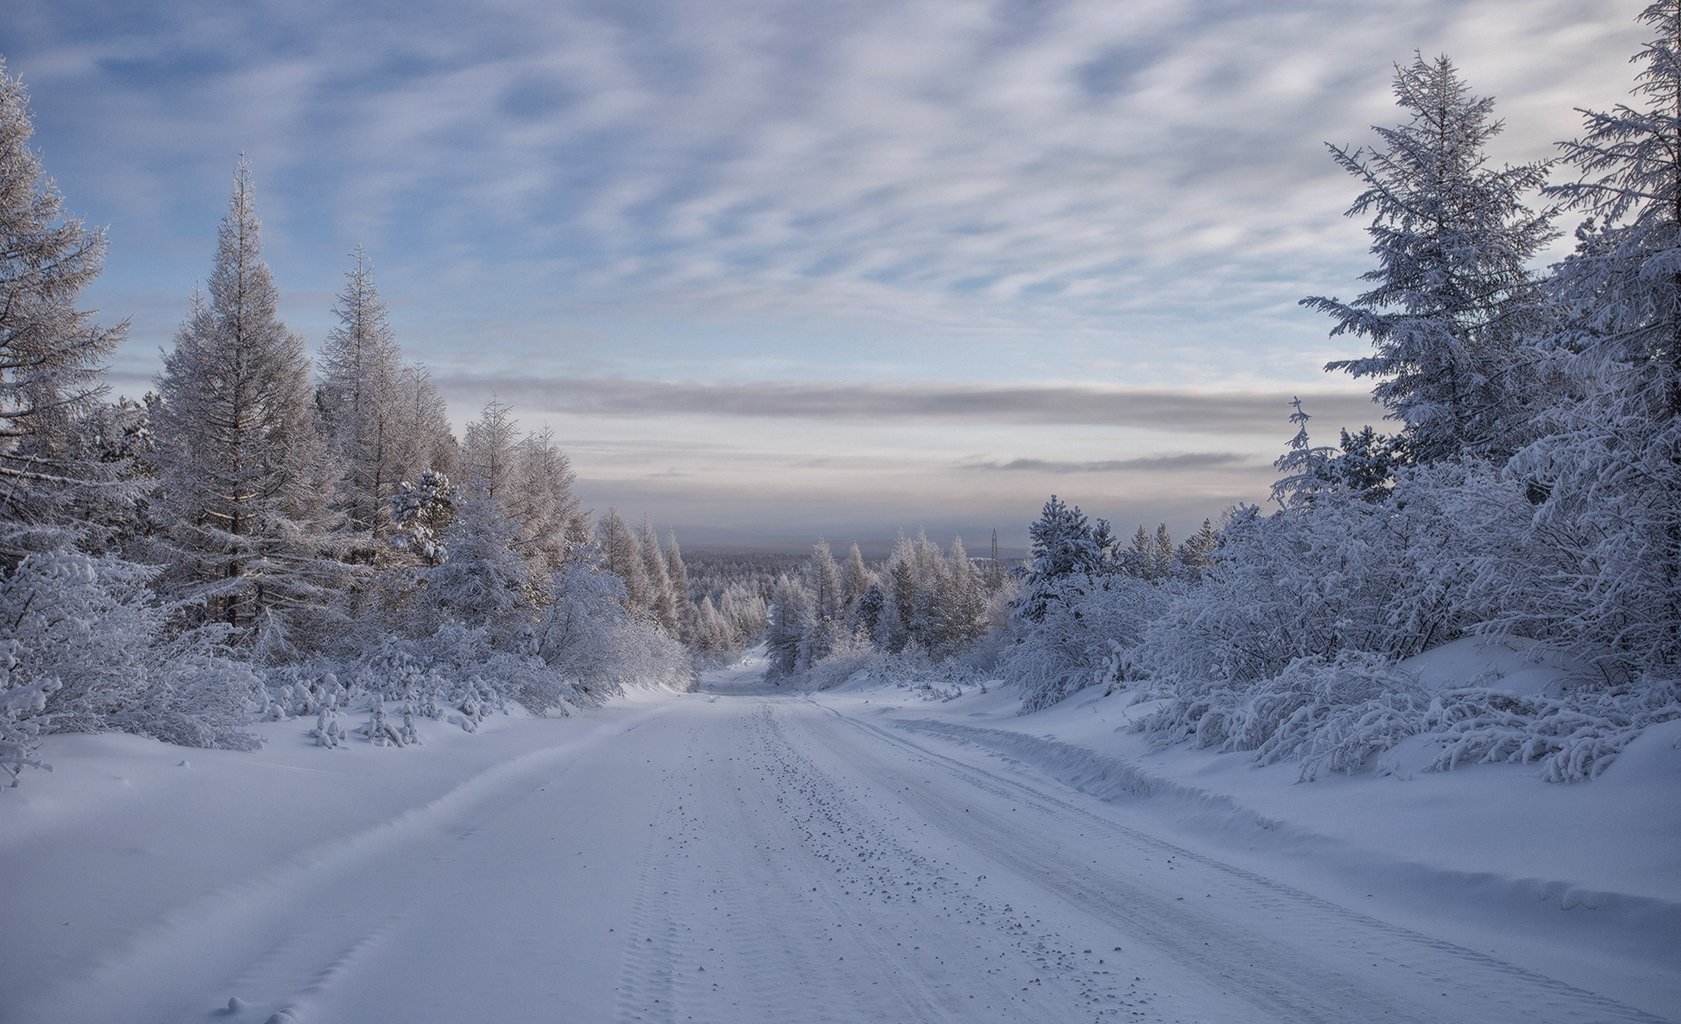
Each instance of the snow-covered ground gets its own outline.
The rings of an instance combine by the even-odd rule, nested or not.
[[[893,686],[853,686],[811,697],[762,687],[752,666],[714,672],[700,694],[645,693],[569,720],[499,719],[477,737],[434,725],[420,749],[312,748],[301,721],[264,726],[272,741],[259,753],[188,751],[126,736],[55,736],[43,752],[56,769],[0,796],[0,1022],[702,1021],[1525,1021],[1645,1021],[1681,1018],[1681,841],[1676,734],[1649,732],[1598,782],[1550,787],[1509,766],[1409,777],[1403,752],[1393,775],[1292,784],[1294,768],[1251,770],[1236,756],[1148,749],[1122,727],[1130,710],[1091,691],[1023,720],[1006,691],[926,703]]]

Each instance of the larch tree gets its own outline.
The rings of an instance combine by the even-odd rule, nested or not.
[[[316,428],[309,362],[302,339],[279,321],[275,285],[263,259],[249,166],[242,160],[236,170],[228,211],[220,224],[208,298],[196,295],[157,381],[161,401],[155,419],[162,470],[162,503],[171,524],[172,574],[179,598],[202,609],[205,617],[248,633],[259,624],[294,628],[326,604],[342,574],[335,557],[344,540],[326,500],[335,487],[325,446]]]
[[[1510,453],[1511,438],[1524,435],[1531,402],[1520,356],[1522,339],[1541,323],[1543,305],[1528,262],[1554,237],[1548,210],[1531,211],[1525,199],[1545,183],[1546,162],[1491,167],[1484,147],[1504,128],[1492,115],[1494,101],[1471,94],[1453,63],[1445,56],[1428,62],[1421,57],[1395,71],[1396,104],[1411,116],[1397,127],[1374,127],[1382,142],[1378,148],[1329,147],[1338,164],[1365,186],[1346,214],[1373,217],[1367,230],[1378,265],[1361,277],[1373,286],[1350,302],[1318,295],[1301,300],[1304,306],[1326,313],[1335,321],[1331,336],[1350,334],[1370,339],[1372,355],[1330,362],[1325,368],[1378,379],[1373,395],[1405,424],[1414,457],[1422,463],[1466,455],[1501,458]]]
[[[644,573],[648,584],[646,608],[652,619],[675,636],[678,629],[678,601],[669,574],[665,557],[655,531],[649,519],[645,517],[642,522],[638,544],[643,562]]]
[[[703,632],[699,627],[706,624],[690,594],[690,577],[674,530],[668,530],[664,552],[668,579],[677,604],[679,637],[684,639]],[[716,609],[708,602],[716,617]]]
[[[407,364],[400,369],[394,387],[393,413],[396,437],[401,445],[399,460],[402,481],[414,482],[428,469],[446,476],[458,475],[459,445],[450,427],[446,404],[441,393],[424,367],[417,364]]]
[[[359,247],[352,254],[354,261],[333,310],[337,323],[327,336],[320,356],[318,402],[326,438],[342,472],[338,502],[346,516],[351,530],[365,538],[364,550],[376,553],[390,522],[388,503],[402,481],[405,441],[399,437],[396,413],[401,356],[365,252]]]
[[[808,668],[828,655],[842,634],[845,622],[845,612],[842,600],[840,570],[828,542],[821,540],[816,543],[806,569],[804,583],[809,596],[809,616],[807,628],[799,647],[799,663],[802,669]]]
[[[568,457],[554,442],[552,432],[546,429],[518,440],[514,448],[515,466],[501,497],[518,527],[516,547],[537,572],[557,572],[571,561],[590,540],[588,521],[572,489],[576,478]]]
[[[619,578],[624,585],[626,609],[638,615],[644,615],[649,605],[649,582],[637,538],[616,508],[610,507],[597,524],[597,541],[605,568]]]
[[[945,651],[960,651],[976,641],[986,631],[985,615],[987,595],[984,578],[968,555],[961,538],[952,541],[940,604],[940,645]]]
[[[29,144],[32,133],[27,93],[19,79],[9,76],[0,59],[0,558],[10,567],[28,550],[51,546],[67,540],[65,502],[91,486],[110,485],[114,467],[83,458],[72,438],[77,419],[97,407],[105,390],[100,379],[102,361],[124,337],[127,321],[106,329],[95,322],[93,312],[77,309],[78,295],[101,272],[106,243],[104,232],[87,230],[79,219],[64,216],[61,197]]]
[[[518,424],[511,414],[511,408],[494,397],[482,408],[480,417],[467,425],[461,453],[461,483],[470,490],[476,490],[493,499],[507,500],[503,493],[514,481],[517,469],[519,440]]]
[[[846,561],[841,569],[841,596],[844,607],[850,615],[856,608],[864,593],[874,581],[873,575],[867,567],[858,544],[854,542],[850,547]]]

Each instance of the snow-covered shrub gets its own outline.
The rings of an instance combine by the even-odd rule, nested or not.
[[[317,745],[331,749],[343,746],[347,738],[336,704],[326,704],[319,709],[315,726],[308,734],[316,740]]]
[[[1540,764],[1548,782],[1572,782],[1593,778],[1605,770],[1623,748],[1649,726],[1681,717],[1681,680],[1642,679],[1612,692],[1578,688],[1561,698],[1515,695],[1477,687],[1446,692],[1428,711],[1427,728],[1441,734],[1442,748],[1431,769],[1448,771],[1462,764],[1514,762]]]
[[[404,701],[401,710],[401,719],[398,729],[398,735],[403,745],[419,745],[422,741],[417,721],[416,709],[412,701]]]
[[[1521,491],[1489,467],[1446,464],[1405,471],[1381,502],[1347,491],[1324,491],[1309,504],[1264,516],[1252,505],[1235,510],[1199,586],[1187,589],[1147,631],[1135,654],[1137,672],[1177,685],[1241,684],[1275,677],[1300,658],[1332,660],[1347,650],[1399,660],[1449,641],[1488,618],[1498,594],[1480,553],[1507,542],[1521,513]]]
[[[9,673],[9,688],[31,688],[45,696],[37,729],[54,732],[123,730],[185,745],[250,749],[259,741],[242,728],[268,704],[259,680],[246,663],[232,657],[220,627],[202,627],[171,635],[167,610],[157,604],[148,586],[156,571],[113,557],[61,550],[30,555],[0,583],[0,636],[15,662]]]
[[[1184,591],[1186,584],[1172,581],[1149,582],[1134,576],[1117,573],[1098,575],[1075,573],[1040,582],[1038,592],[1038,620],[1020,619],[1016,641],[999,654],[997,674],[1021,685],[1023,713],[1053,705],[1079,689],[1095,685],[1106,685],[1129,680],[1129,652],[1141,639],[1149,623],[1164,612],[1172,598]]]
[[[109,717],[107,727],[148,736],[179,745],[221,749],[252,750],[260,746],[263,740],[245,728],[266,705],[266,693],[261,679],[247,663],[226,657],[217,644],[193,643],[191,634],[160,649],[159,662],[151,672],[151,683],[139,698]]]
[[[828,654],[811,667],[807,675],[808,684],[815,690],[831,689],[845,683],[862,673],[869,679],[880,681],[890,678],[889,665],[896,659],[874,646],[866,635],[850,634],[837,639]]]
[[[1585,396],[1581,402],[1553,413],[1554,433],[1525,448],[1510,462],[1509,473],[1538,499],[1513,535],[1513,545],[1488,558],[1485,575],[1502,599],[1490,627],[1564,643],[1596,661],[1609,679],[1622,683],[1649,671],[1668,676],[1681,666],[1681,490],[1681,414],[1662,408],[1665,399],[1649,362],[1621,363],[1583,358],[1572,362],[1572,377]]]
[[[1380,656],[1347,651],[1331,661],[1316,657],[1300,658],[1275,677],[1239,686],[1223,685],[1181,690],[1140,722],[1140,728],[1170,742],[1182,741],[1226,751],[1249,751],[1258,765],[1294,759],[1302,763],[1300,778],[1311,781],[1324,771],[1351,774],[1363,770],[1373,757],[1424,728],[1431,703],[1430,695],[1411,677]]]
[[[20,662],[9,650],[0,653],[0,770],[9,776],[9,786],[16,786],[22,769],[28,767],[50,770],[49,766],[35,758],[34,753],[42,727],[47,697],[58,685],[57,679],[42,678],[26,681],[18,680],[14,674]]]
[[[398,726],[393,724],[385,712],[383,699],[379,695],[375,694],[370,697],[369,710],[370,714],[369,721],[357,730],[376,746],[392,746],[401,747],[407,744]]]
[[[623,583],[614,575],[586,563],[575,563],[555,574],[550,581],[547,607],[536,632],[535,652],[556,679],[570,683],[566,698],[594,704],[631,686],[658,686],[684,690],[692,684],[692,659],[679,642],[661,627],[625,611]]]

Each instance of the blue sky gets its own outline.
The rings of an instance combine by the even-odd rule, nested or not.
[[[1238,500],[1262,500],[1289,430],[1287,400],[1301,393],[1323,436],[1375,418],[1360,384],[1321,373],[1326,360],[1358,353],[1295,302],[1305,294],[1351,294],[1368,263],[1361,226],[1340,216],[1357,189],[1329,160],[1324,142],[1359,143],[1399,117],[1389,92],[1393,63],[1445,51],[1509,125],[1494,154],[1510,162],[1546,157],[1581,124],[1572,107],[1607,108],[1627,95],[1640,0],[1325,0],[1122,2],[514,0],[486,3],[11,0],[0,30],[0,54],[31,90],[37,146],[72,211],[110,230],[110,258],[89,303],[134,325],[112,368],[117,391],[142,392],[208,265],[237,155],[252,159],[267,248],[289,325],[319,345],[354,245],[367,248],[405,353],[431,367],[459,424],[496,392],[528,427],[550,426],[575,461],[585,502],[676,527],[687,545],[884,542],[900,529],[1015,544],[1052,490],[1123,527],[1165,519],[1178,532]]]

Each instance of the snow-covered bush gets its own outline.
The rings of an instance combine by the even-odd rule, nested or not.
[[[1182,689],[1140,722],[1138,727],[1168,742],[1189,741],[1192,745],[1228,751],[1250,751],[1257,765],[1292,760],[1301,762],[1301,778],[1309,781],[1325,771],[1350,774],[1363,770],[1375,755],[1424,729],[1432,698],[1417,681],[1380,656],[1348,651],[1333,660],[1309,656],[1296,660],[1275,677],[1242,685],[1220,685]]]
[[[819,690],[831,689],[845,683],[862,673],[869,679],[881,681],[890,677],[890,664],[902,660],[889,655],[872,644],[867,636],[855,633],[844,636],[836,641],[827,655],[811,667],[806,678],[812,689]]]
[[[369,710],[369,721],[357,731],[364,735],[374,746],[390,746],[401,747],[407,744],[399,727],[391,722],[385,711],[383,699],[376,694],[370,697]]]
[[[341,747],[345,744],[347,736],[342,724],[337,706],[329,704],[321,707],[317,714],[316,725],[308,734],[316,740],[317,745],[331,749]]]
[[[217,626],[171,634],[167,610],[156,603],[148,585],[156,571],[112,557],[61,550],[31,555],[0,583],[0,637],[11,657],[7,690],[28,690],[41,697],[36,730],[54,732],[124,730],[186,745],[251,749],[258,741],[243,728],[267,703],[259,680],[247,664],[232,657]]]
[[[1311,504],[1265,516],[1252,505],[1235,510],[1199,586],[1187,589],[1147,631],[1134,656],[1137,671],[1159,680],[1191,686],[1271,679],[1302,657],[1332,660],[1345,651],[1370,653],[1397,661],[1449,641],[1488,618],[1501,593],[1480,554],[1509,542],[1524,514],[1521,490],[1486,466],[1446,464],[1405,471],[1381,502],[1340,490],[1319,493]]]
[[[0,653],[0,769],[10,778],[9,785],[16,787],[22,768],[29,767],[51,770],[49,766],[38,760],[34,754],[42,727],[47,696],[59,685],[56,679],[40,678],[29,681],[18,680],[14,674],[20,663],[10,650]]]
[[[1022,690],[1022,711],[1028,712],[1055,704],[1076,691],[1092,685],[1108,685],[1130,679],[1130,650],[1139,642],[1150,622],[1160,616],[1173,598],[1184,591],[1185,584],[1171,581],[1149,582],[1134,576],[1117,573],[1098,575],[1075,573],[1040,582],[1037,592],[1039,620],[1021,618],[1015,643],[1002,651],[997,669],[1002,677],[1017,682]]]
[[[1446,693],[1429,709],[1425,727],[1441,734],[1442,749],[1431,768],[1448,771],[1462,764],[1514,762],[1540,764],[1548,782],[1572,782],[1593,778],[1605,770],[1623,748],[1649,726],[1681,717],[1681,680],[1642,679],[1611,692],[1577,688],[1561,698],[1515,695],[1482,688],[1467,688]]]

